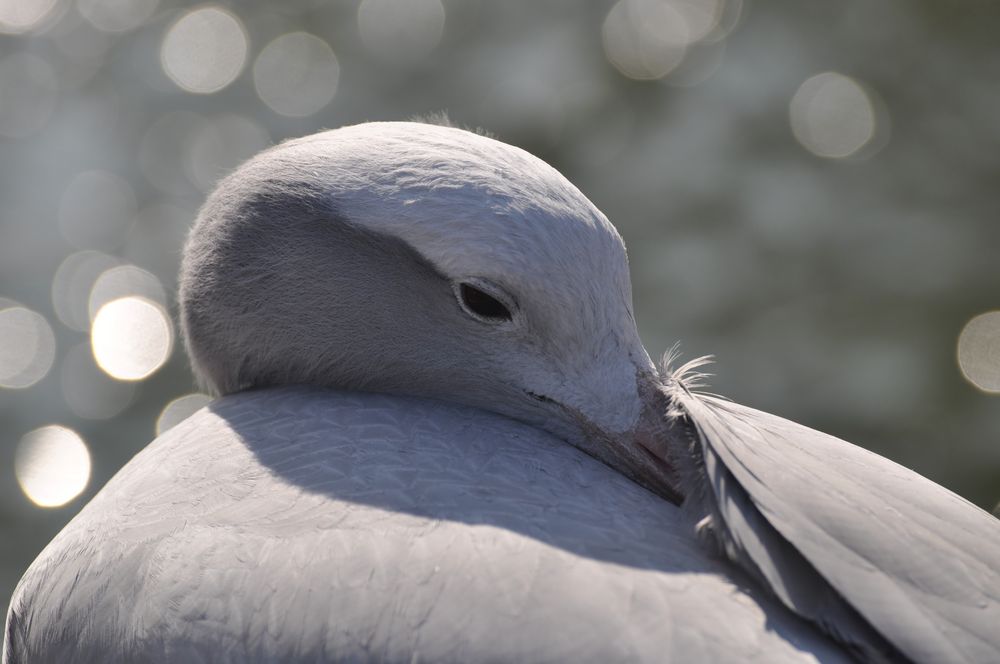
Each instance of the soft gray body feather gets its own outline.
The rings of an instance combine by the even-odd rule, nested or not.
[[[606,466],[534,428],[486,412],[417,399],[286,388],[225,397],[159,438],[127,465],[44,551],[19,584],[8,621],[5,663],[142,661],[157,662],[381,661],[394,662],[579,661],[692,662],[839,662],[845,658],[824,636],[705,556],[679,509],[645,491]]]

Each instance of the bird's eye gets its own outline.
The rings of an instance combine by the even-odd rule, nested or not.
[[[458,298],[465,309],[476,317],[494,322],[509,321],[513,318],[509,308],[495,297],[485,292],[481,289],[471,284],[465,282],[458,284],[457,291]]]

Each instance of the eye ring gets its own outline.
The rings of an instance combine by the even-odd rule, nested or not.
[[[515,309],[510,298],[495,286],[480,279],[465,279],[454,281],[453,288],[456,298],[463,311],[479,321],[494,324],[512,322]]]

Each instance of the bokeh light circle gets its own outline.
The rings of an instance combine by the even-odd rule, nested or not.
[[[724,12],[725,6],[724,0],[670,0],[670,5],[683,17],[687,30],[687,39],[690,44],[706,38],[719,24]]]
[[[962,373],[969,382],[982,391],[1000,394],[1000,311],[992,311],[974,317],[964,327],[959,336],[957,347],[957,359]]]
[[[815,155],[830,158],[842,158],[854,154],[868,143],[874,137],[876,129],[876,112],[872,99],[863,87],[853,79],[835,72],[825,72],[812,77],[803,82],[794,95],[789,106],[790,124],[794,135],[800,144]]]
[[[17,34],[29,31],[44,21],[50,14],[57,4],[57,0],[0,0],[0,33]]]
[[[166,307],[166,292],[159,279],[151,273],[133,265],[117,265],[106,270],[95,280],[88,299],[88,318],[92,322],[102,306],[114,300],[129,296],[140,296],[164,308]]]
[[[160,368],[170,356],[173,344],[173,332],[170,320],[162,307],[142,297],[129,296],[112,301],[101,307],[94,319],[91,332],[91,347],[95,360],[100,368],[113,378],[132,381],[145,379]]]
[[[85,250],[68,255],[58,267],[53,279],[51,292],[53,307],[59,320],[68,327],[80,331],[88,331],[92,318],[88,310],[89,299],[92,288],[99,276],[109,269],[121,264],[120,259],[97,251]]]
[[[35,504],[42,507],[59,507],[73,500],[86,488],[91,472],[91,461],[88,449],[82,438],[75,432],[65,427],[54,425],[49,425],[33,430],[23,436],[16,450],[14,468],[16,478],[23,492]]]
[[[19,389],[30,387],[42,379],[51,369],[55,356],[55,337],[51,327],[44,317],[36,312],[20,306],[8,306],[0,305],[0,387]]]
[[[135,28],[143,24],[152,16],[158,4],[158,0],[78,0],[77,8],[81,15],[94,27],[106,32],[124,32]]]
[[[191,93],[207,94],[216,92],[226,87],[234,81],[242,70],[247,58],[248,42],[245,30],[241,21],[228,11],[213,5],[192,10],[186,13],[169,28],[163,40],[161,50],[161,63],[165,73],[181,88]]]
[[[256,91],[261,100],[277,113],[292,117],[305,117],[317,112],[332,100],[337,90],[340,69],[338,61],[333,51],[327,43],[318,37],[304,32],[295,32],[282,35],[268,44],[257,57],[253,69],[253,78]]]
[[[678,66],[683,60],[690,37],[689,30],[683,15],[667,0],[620,0],[609,12],[602,26],[602,40],[605,53],[609,62],[625,76],[639,80],[653,80],[663,78]]]
[[[198,393],[193,393],[176,398],[169,402],[163,409],[156,422],[156,435],[158,436],[180,423],[211,402],[212,398],[206,394]]]
[[[441,41],[445,22],[445,9],[440,0],[364,0],[359,4],[357,17],[360,37],[366,48],[379,57],[399,63],[409,63],[424,57]]]

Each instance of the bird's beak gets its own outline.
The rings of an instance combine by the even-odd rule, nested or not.
[[[607,463],[646,488],[672,503],[679,505],[683,502],[684,496],[681,485],[680,454],[683,450],[686,433],[682,424],[669,414],[670,400],[658,375],[641,370],[637,375],[637,396],[641,404],[640,414],[634,428],[622,435],[612,437],[609,443],[612,458]]]
[[[573,413],[584,440],[577,446],[669,502],[680,505],[685,498],[681,483],[681,465],[688,438],[685,423],[670,415],[670,398],[659,375],[645,368],[638,368],[636,374],[636,398],[639,402],[638,416],[631,428],[623,432],[609,431],[582,413]]]
[[[638,392],[642,407],[635,429],[619,439],[620,455],[623,459],[624,472],[640,484],[674,504],[680,505],[685,498],[681,483],[681,456],[687,445],[687,430],[683,423],[670,413],[670,399],[659,377],[653,374],[645,374],[637,377]]]

